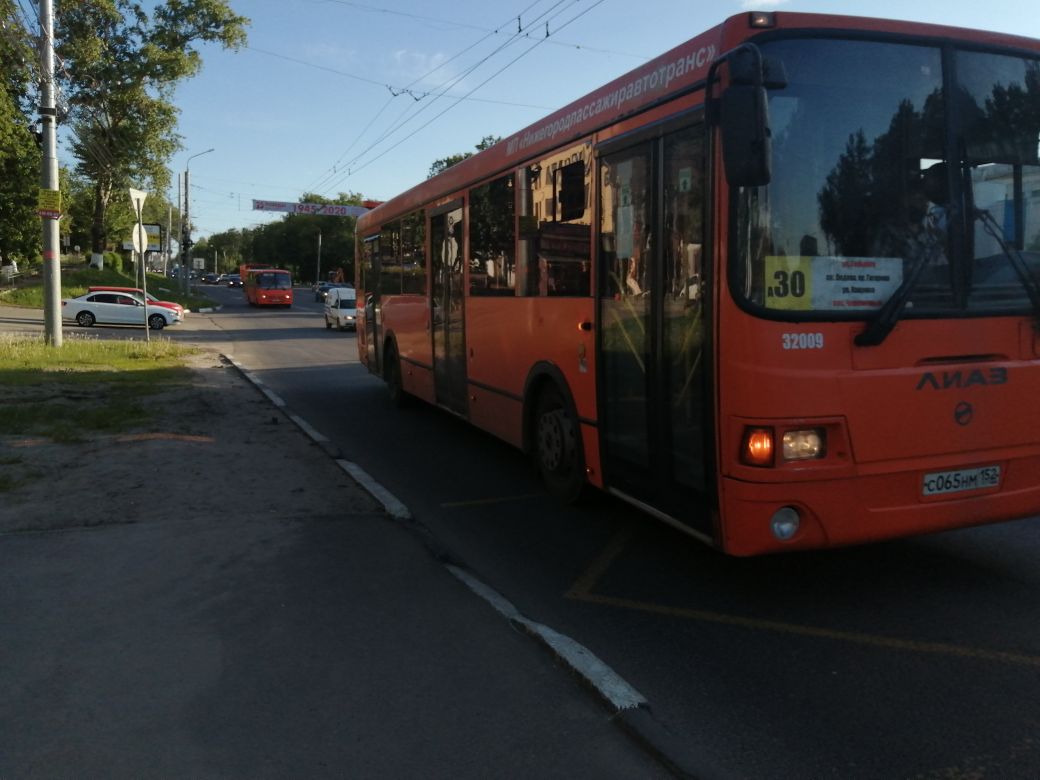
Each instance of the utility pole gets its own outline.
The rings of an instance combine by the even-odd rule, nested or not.
[[[320,275],[321,251],[322,243],[322,234],[320,228],[318,232],[317,255],[316,275],[315,284],[320,284],[321,280]]]
[[[39,7],[41,31],[40,39],[41,63],[41,101],[39,109],[42,126],[42,152],[41,191],[60,192],[56,146],[56,131],[57,117],[54,80],[53,0],[40,0]],[[51,214],[41,214],[44,269],[44,298],[45,342],[54,347],[62,347],[60,240],[59,231],[60,201],[59,209]]]
[[[186,294],[188,290],[188,278],[190,274],[192,262],[192,254],[191,250],[193,243],[191,236],[190,207],[190,161],[194,158],[214,151],[213,147],[202,152],[189,156],[186,161],[186,166],[184,177],[185,200],[184,205],[184,236],[182,240],[182,248],[186,250],[185,261],[187,267],[185,268],[184,289]]]
[[[184,219],[183,202],[181,196],[181,188],[182,178],[179,172],[177,174],[177,197],[179,217],[178,222],[178,255],[177,262],[180,267],[180,273],[178,279],[178,283],[186,294],[188,289],[184,280],[186,272],[185,260],[184,233]]]
[[[183,276],[182,283],[185,296],[189,291],[189,276],[191,272],[192,258],[191,248],[192,244],[191,235],[190,212],[189,181],[189,173],[187,163],[184,175],[184,186],[185,190],[183,230],[184,232],[181,245],[183,257]]]
[[[168,216],[163,267],[163,275],[166,276],[168,274],[172,251],[172,205],[168,207]]]

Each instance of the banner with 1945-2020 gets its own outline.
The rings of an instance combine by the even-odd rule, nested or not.
[[[326,216],[343,216],[356,217],[368,211],[368,208],[361,206],[334,204],[300,203],[260,200],[252,200],[254,210],[274,211],[301,214],[306,214]]]

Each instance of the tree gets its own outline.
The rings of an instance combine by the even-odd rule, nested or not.
[[[427,178],[431,178],[441,173],[456,164],[472,156],[475,152],[467,152],[452,155],[436,160],[431,164]],[[500,136],[487,135],[476,146],[476,152],[484,151],[502,140]]]
[[[234,50],[245,43],[247,19],[233,13],[225,0],[167,0],[153,7],[150,18],[143,5],[131,0],[95,0],[62,5],[57,50],[63,64],[62,75],[73,118],[74,139],[71,146],[77,162],[76,171],[93,183],[93,211],[91,219],[91,250],[97,256],[106,249],[110,226],[106,220],[109,209],[131,184],[155,192],[164,192],[169,184],[168,160],[181,147],[176,133],[177,109],[171,101],[176,84],[200,71],[203,62],[194,44],[215,43]]]
[[[28,44],[28,37],[17,20],[12,0],[0,0],[0,254],[6,259],[30,260],[39,254],[41,245],[40,223],[35,210],[41,163],[41,153],[31,130],[31,96],[33,52]]]

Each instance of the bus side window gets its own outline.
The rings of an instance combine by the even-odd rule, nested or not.
[[[470,257],[469,274],[471,295],[495,295],[514,296],[516,286],[514,196],[514,178],[511,174],[470,190]]]
[[[519,232],[518,275],[521,281],[520,294],[528,296],[571,296],[586,297],[591,295],[591,146],[583,144],[555,154],[519,172],[518,215]]]
[[[402,292],[423,295],[426,291],[425,234],[425,215],[424,211],[418,211],[404,218],[402,225]]]
[[[402,282],[403,270],[401,254],[401,221],[396,221],[381,227],[380,237],[380,268],[379,272],[380,286],[380,294],[385,295],[394,295],[402,293]]]

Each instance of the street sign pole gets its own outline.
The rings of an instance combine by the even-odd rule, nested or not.
[[[150,341],[150,337],[148,317],[148,303],[146,283],[145,254],[148,247],[148,237],[144,229],[142,212],[147,193],[130,187],[129,192],[130,198],[136,213],[136,223],[133,235],[133,244],[138,256],[138,260],[141,276],[141,287],[144,306],[144,321],[146,341]]]

